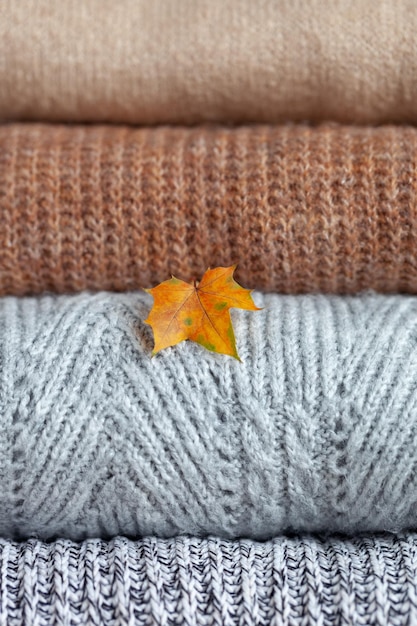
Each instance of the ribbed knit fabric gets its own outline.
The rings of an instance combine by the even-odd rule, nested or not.
[[[132,129],[116,127],[76,127],[30,125],[7,125],[0,127],[0,295],[38,293],[48,290],[63,292],[86,290],[127,290],[152,286],[174,274],[185,280],[199,279],[207,268],[239,263],[236,278],[246,287],[289,293],[316,291],[352,293],[369,288],[384,292],[417,292],[417,129],[409,127],[362,128],[335,126],[312,128],[305,126],[172,129]]]
[[[150,327],[144,324],[152,299],[148,294],[102,294],[17,299],[12,297],[0,299],[0,535],[8,537],[69,538],[159,535],[169,537],[186,533],[201,536],[271,538],[285,531],[354,532],[416,528],[417,520],[417,299],[410,296],[286,296],[254,294],[255,302],[265,310],[257,312],[233,311],[238,350],[243,362],[207,351],[196,343],[184,342],[151,358],[152,339]]]
[[[416,41],[417,13],[415,0],[333,0],[327,3],[320,0],[96,0],[86,2],[45,0],[1,0],[0,5],[0,118],[53,120],[104,121],[138,123],[198,122],[207,120],[265,122],[306,119],[372,123],[417,121]]]
[[[170,540],[147,539],[135,542],[119,537],[108,543],[96,539],[77,544],[62,540],[47,544],[34,540],[22,544],[0,541],[0,613],[2,623],[8,626],[64,626],[75,624],[102,626],[160,625],[215,626],[375,626],[406,626],[417,623],[417,535],[406,534],[398,537],[385,535],[347,540],[336,539],[322,540],[306,537],[289,539],[283,538],[264,543],[185,538]]]

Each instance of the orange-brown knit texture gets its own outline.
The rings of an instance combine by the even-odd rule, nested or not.
[[[313,128],[306,125],[240,127],[234,130],[214,127],[137,129],[124,127],[52,126],[37,124],[0,125],[0,294],[28,294],[46,291],[69,292],[84,290],[130,290],[154,285],[173,274],[185,280],[201,277],[207,267],[239,263],[235,278],[246,287],[290,293],[315,291],[349,293],[369,288],[382,292],[417,292],[417,129],[406,127],[364,128],[332,125]]]

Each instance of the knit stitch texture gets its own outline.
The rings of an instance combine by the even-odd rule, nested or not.
[[[282,538],[267,543],[186,538],[171,540],[147,539],[135,542],[119,537],[109,542],[93,539],[77,544],[62,539],[48,545],[35,540],[19,544],[0,540],[0,614],[2,623],[8,626],[66,626],[76,624],[99,626],[128,626],[139,625],[172,626],[180,624],[187,626],[349,626],[408,626],[417,622],[417,535],[406,534],[398,537],[385,535],[344,540],[336,539],[322,540],[304,537],[290,539]]]
[[[257,312],[232,311],[241,363],[229,357],[208,352],[196,343],[184,342],[151,359],[151,328],[143,323],[153,300],[148,294],[101,294],[17,299],[9,296],[0,300],[0,535],[8,537],[69,538],[159,535],[169,537],[186,533],[202,536],[269,538],[286,531],[338,531],[347,532],[409,529],[417,526],[417,299],[409,296],[286,296],[254,294],[255,302],[265,310]]]
[[[44,0],[1,0],[0,5],[0,119],[103,121],[143,124],[213,121],[277,122],[284,120],[328,120],[369,123],[417,121],[417,41],[417,9],[415,0],[333,0],[327,3],[320,0],[92,0],[87,2]]]
[[[174,274],[185,280],[200,278],[208,267],[238,265],[236,279],[247,287],[284,293],[319,292],[353,293],[370,288],[378,292],[417,292],[417,129],[409,127],[360,128],[339,126],[264,126],[233,129],[209,128],[177,129],[172,128],[134,129],[115,127],[71,127],[40,125],[5,125],[0,128],[0,294],[19,295],[49,291],[66,292],[86,290],[123,291],[152,286]]]

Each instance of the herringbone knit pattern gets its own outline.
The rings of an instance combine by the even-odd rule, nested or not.
[[[0,534],[7,537],[70,538],[156,535],[170,537],[184,533],[228,537],[270,538],[286,531],[339,531],[348,532],[407,529],[417,526],[417,299],[409,296],[286,296],[254,294],[255,302],[265,310],[257,312],[232,311],[241,363],[229,357],[213,354],[188,341],[151,358],[151,328],[143,323],[153,300],[148,294],[101,294],[18,299],[12,297],[0,299]]]
[[[147,539],[135,542],[119,537],[109,542],[93,539],[77,544],[62,539],[48,545],[35,540],[19,544],[0,540],[0,611],[2,623],[8,626],[65,626],[75,624],[102,626],[164,625],[212,626],[306,626],[406,626],[417,622],[417,535],[408,534],[397,537],[386,535],[348,540],[330,539],[325,541],[306,537],[289,539],[281,538],[267,543],[183,538],[169,540]]]
[[[409,127],[360,128],[337,126],[312,127],[304,126],[175,129],[171,128],[143,129],[100,127],[29,125],[3,125],[0,130],[0,295],[91,290],[120,291],[152,286],[174,274],[185,280],[199,279],[208,267],[238,263],[236,278],[246,287],[286,293],[323,292],[353,293],[368,288],[381,292],[417,292],[417,129]]]

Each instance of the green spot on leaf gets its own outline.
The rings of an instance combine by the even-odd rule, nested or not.
[[[193,322],[192,318],[190,317],[188,317],[184,319],[184,324],[188,326],[191,326]]]
[[[170,281],[171,284],[174,285],[179,284],[181,281],[178,279],[174,277],[172,277]]]
[[[197,338],[197,342],[201,344],[203,346],[210,351],[216,351],[216,349],[215,345],[209,342],[205,339],[203,335],[199,334]]]
[[[218,302],[220,303],[216,303],[214,306],[215,309],[221,311],[219,310],[223,310],[227,305],[227,302]]]

